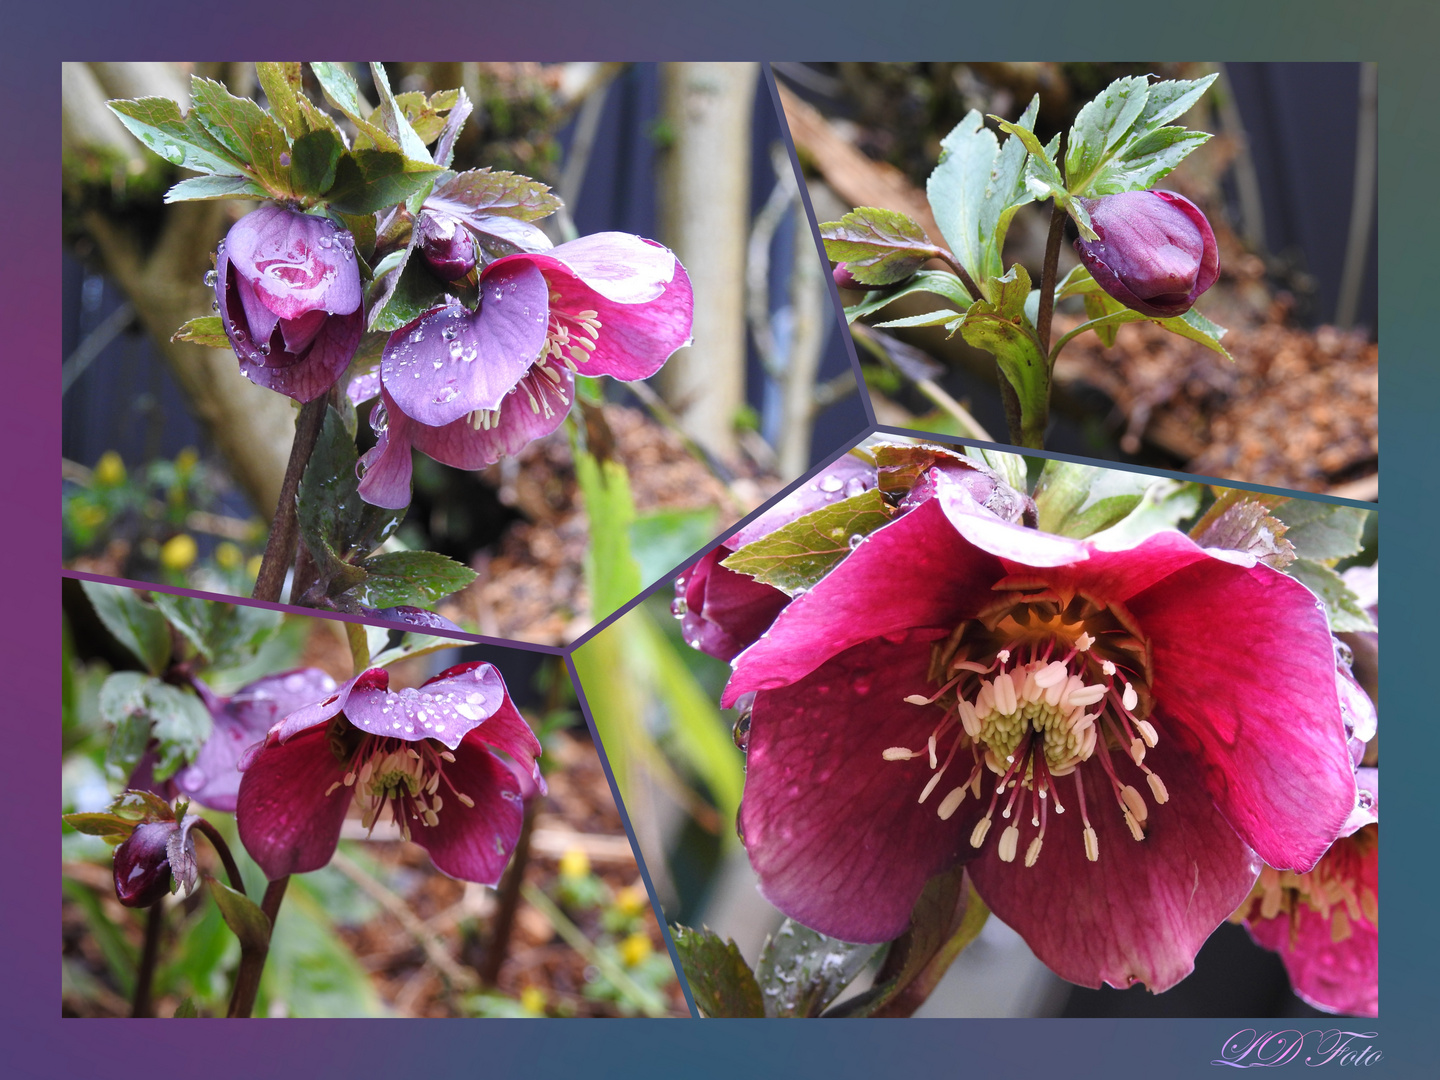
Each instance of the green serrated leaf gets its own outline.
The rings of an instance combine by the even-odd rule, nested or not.
[[[765,1016],[759,984],[733,941],[723,940],[707,929],[695,930],[675,924],[670,928],[680,963],[696,1003],[706,1016],[714,1018],[759,1018]]]
[[[199,120],[194,109],[182,117],[179,105],[169,98],[147,97],[134,100],[119,100],[106,103],[128,130],[148,148],[172,164],[198,172],[232,176],[247,176],[245,164],[216,139]]]
[[[881,328],[898,328],[943,325],[949,327],[953,323],[957,325],[963,321],[965,314],[951,309],[941,309],[937,311],[879,322],[872,325]]]
[[[403,110],[396,102],[383,63],[371,62],[370,67],[373,81],[380,99],[377,113],[386,131],[398,141],[401,151],[407,158],[427,164],[434,164],[424,142],[412,127]]]
[[[954,304],[962,311],[968,308],[976,298],[971,297],[961,284],[957,276],[947,271],[933,271],[921,270],[903,285],[893,290],[878,290],[867,293],[862,301],[845,309],[848,322],[880,310],[902,297],[924,292],[940,296]]]
[[[345,150],[337,133],[322,129],[302,134],[296,138],[291,149],[291,176],[297,192],[306,195],[319,196],[325,194],[335,182],[337,165]]]
[[[359,497],[356,470],[358,455],[353,433],[349,431],[341,413],[332,406],[327,409],[320,435],[302,478],[297,498],[300,528],[306,547],[327,573],[336,574],[341,565],[367,555],[392,534],[404,517],[405,509],[388,509],[372,505]]]
[[[1059,135],[1046,147],[1032,131],[998,117],[991,116],[1003,130],[1021,139],[1029,155],[1025,165],[1025,186],[1032,196],[1039,199],[1053,199],[1065,209],[1075,223],[1082,237],[1088,240],[1099,239],[1092,227],[1088,213],[1068,189],[1053,156],[1058,151]]]
[[[230,342],[223,328],[223,323],[219,316],[205,316],[192,319],[183,324],[172,336],[172,342],[187,342],[213,348],[230,349]]]
[[[1046,462],[1034,492],[1039,528],[1043,531],[1074,538],[1084,538],[1116,524],[1139,505],[1145,492],[1154,482],[1154,478],[1145,475],[1051,459]]]
[[[195,106],[192,111],[209,132],[234,156],[245,163],[254,177],[278,198],[294,195],[288,158],[290,147],[289,140],[280,125],[254,101],[233,95],[220,83],[197,76],[192,78],[191,91]]]
[[[1070,130],[1066,159],[1066,174],[1073,192],[1083,192],[1101,166],[1126,137],[1132,126],[1144,111],[1150,89],[1148,76],[1118,78],[1098,95],[1080,109]]]
[[[1112,347],[1115,343],[1120,325],[1129,320],[1113,318],[1125,310],[1124,306],[1100,290],[1084,293],[1083,303],[1089,322],[1087,329],[1092,330],[1105,348]]]
[[[793,595],[799,590],[811,588],[852,550],[853,537],[863,538],[889,522],[893,511],[877,489],[824,506],[741,548],[723,561],[722,565],[733,571],[750,575],[757,580]]]
[[[856,281],[869,286],[881,286],[902,282],[914,275],[927,260],[941,256],[944,250],[931,242],[920,225],[904,213],[873,207],[860,207],[846,214],[839,221],[823,223],[820,227],[827,257],[834,262],[843,262]]]
[[[188,597],[154,593],[153,599],[175,629],[181,633],[212,666],[223,668],[235,667],[249,661],[280,628],[283,622],[283,614],[275,611],[218,603]]]
[[[383,282],[380,294],[372,305],[368,329],[373,332],[391,333],[414,321],[444,301],[447,294],[445,284],[429,270],[424,258],[411,258],[415,244],[412,238],[412,244],[402,252],[398,268],[390,272]]]
[[[182,180],[171,187],[165,194],[164,202],[168,204],[184,201],[198,201],[224,198],[267,199],[273,197],[264,187],[247,177],[212,175],[203,175]]]
[[[1077,263],[1057,285],[1055,298],[1057,302],[1072,296],[1081,295],[1103,291],[1084,265]]]
[[[1228,489],[1222,492],[1205,516],[1191,531],[1191,537],[1202,546],[1238,551],[1253,555],[1276,569],[1283,569],[1295,559],[1295,547],[1286,536],[1289,528],[1271,514],[1275,500],[1250,498],[1249,493],[1236,489]]]
[[[125,839],[133,832],[136,822],[115,814],[105,813],[75,813],[62,815],[62,821],[77,831],[87,835]]]
[[[1023,181],[1027,154],[1024,142],[1010,137],[1002,147],[994,134],[984,127],[983,116],[973,109],[942,142],[940,159],[927,182],[927,193],[937,224],[955,254],[988,299],[992,299],[989,282],[1001,276],[1003,241],[1017,208],[1035,199]],[[1015,125],[1028,133],[1033,127],[1038,108],[1038,95]]]
[[[162,780],[171,775],[180,764],[197,753],[210,733],[212,725],[210,714],[198,698],[149,676],[133,672],[120,672],[110,676],[101,688],[99,707],[101,718],[115,729],[106,756],[106,763],[125,775],[132,771],[146,751],[152,739],[157,740],[155,778]]]
[[[371,109],[361,96],[357,82],[345,64],[314,62],[311,67],[327,100],[357,127],[356,149],[373,149],[403,154],[399,142],[380,126],[370,121]]]
[[[1322,563],[1307,559],[1297,559],[1283,571],[1298,580],[1317,596],[1324,606],[1332,633],[1348,633],[1374,631],[1376,627],[1356,596],[1336,571]]]
[[[521,174],[485,168],[458,173],[439,183],[427,198],[426,206],[464,220],[496,215],[534,222],[548,216],[564,205],[545,185]]]
[[[177,1006],[171,1018],[198,1018],[199,1015],[197,1006],[192,996],[186,995]]]
[[[1226,329],[1215,324],[1192,308],[1183,315],[1176,317],[1152,320],[1171,332],[1201,344],[1223,356],[1228,360],[1233,359],[1220,343],[1220,339],[1227,333]]]
[[[478,576],[474,571],[443,555],[426,551],[386,552],[364,560],[357,565],[368,577],[354,589],[360,602],[369,607],[415,606],[431,609],[442,599],[468,586]]]
[[[858,975],[880,946],[873,944],[852,944],[828,937],[787,918],[762,949],[755,976],[761,990],[767,1016],[773,1018],[801,1018],[818,1016]]]
[[[1273,512],[1288,527],[1284,537],[1292,543],[1299,558],[1320,562],[1342,559],[1358,554],[1362,547],[1362,535],[1370,512],[1360,508],[1300,499],[1291,499]]]
[[[141,600],[137,593],[121,587],[82,580],[81,585],[96,614],[117,641],[139,659],[152,674],[160,674],[170,659],[171,647],[169,629],[163,614]]]
[[[1072,169],[1067,172],[1072,193],[1095,196],[1146,189],[1171,171],[1187,155],[1210,138],[1208,133],[1166,126],[1189,110],[1201,97],[1219,75],[1213,74],[1198,80],[1167,80],[1150,85],[1146,91],[1144,107],[1120,140],[1113,142],[1084,176]]]
[[[298,138],[309,130],[297,99],[303,94],[303,76],[300,62],[256,62],[257,80],[264,91],[271,110],[292,138]]]
[[[374,149],[355,149],[342,156],[337,164],[335,181],[325,198],[331,208],[343,214],[370,214],[400,203],[429,184],[442,170],[435,166],[421,166],[409,161],[397,151]]]

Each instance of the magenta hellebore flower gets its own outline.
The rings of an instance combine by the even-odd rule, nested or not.
[[[1378,1011],[1378,769],[1359,769],[1360,803],[1344,831],[1317,865],[1306,874],[1264,867],[1249,901],[1237,912],[1258,944],[1281,954],[1295,993],[1314,1007],[1330,1012],[1377,1017]]]
[[[1190,200],[1167,190],[1146,190],[1079,200],[1088,212],[1098,240],[1077,239],[1074,245],[1084,265],[1104,291],[1127,307],[1153,318],[1182,316],[1202,293],[1213,285],[1219,274],[1218,250],[1213,232],[1203,213]]]
[[[350,363],[363,332],[362,288],[351,235],[328,220],[277,205],[265,205],[239,219],[219,247],[214,284],[221,320],[244,374],[250,380],[304,403],[328,391]]]
[[[246,749],[262,740],[273,725],[289,714],[333,691],[337,685],[329,675],[314,667],[265,676],[243,687],[230,697],[219,697],[196,679],[196,689],[212,715],[212,733],[191,762],[179,769],[173,778],[177,792],[202,805],[225,812],[234,812],[241,778],[238,766]]]
[[[573,373],[632,381],[653,375],[674,351],[690,341],[693,300],[688,275],[671,251],[631,234],[612,232],[583,237],[543,252],[524,252],[499,258],[485,267],[480,277],[481,306],[473,313],[456,302],[436,309],[392,335],[380,361],[380,400],[369,417],[379,443],[362,458],[361,498],[375,505],[398,509],[408,504],[412,446],[440,462],[462,469],[481,469],[559,427],[573,400]]]
[[[1163,531],[1124,551],[1023,528],[983,509],[960,480],[932,468],[906,500],[914,508],[868,536],[807,594],[794,598],[760,639],[736,658],[723,705],[754,692],[740,829],[764,894],[783,912],[830,936],[860,942],[890,941],[906,929],[913,905],[929,877],[966,861],[977,891],[997,916],[1020,933],[1042,961],[1070,982],[1167,989],[1188,974],[1200,945],[1246,898],[1264,861],[1303,872],[1315,866],[1356,806],[1356,787],[1337,690],[1336,660],[1324,613],[1304,586],[1243,553],[1202,549],[1178,531]]]
[[[500,673],[489,663],[475,662],[454,666],[417,688],[390,692],[386,670],[370,669],[341,686],[334,694],[287,715],[244,760],[235,820],[244,846],[271,880],[325,866],[334,851],[351,801],[361,805],[363,826],[372,828],[386,807],[404,835],[427,849],[436,868],[453,877],[488,884],[497,883],[520,834],[524,797],[545,790],[536,761],[542,747],[510,699]]]

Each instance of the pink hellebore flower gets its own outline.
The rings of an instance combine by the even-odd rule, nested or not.
[[[885,942],[905,931],[913,905],[929,877],[965,861],[980,896],[1057,974],[1078,984],[1168,988],[1188,974],[1201,943],[1245,898],[1265,862],[1308,871],[1334,840],[1356,804],[1356,789],[1337,692],[1335,655],[1324,614],[1304,586],[1243,553],[1203,549],[1179,532],[1164,531],[1127,550],[1112,550],[1018,526],[982,509],[958,479],[932,469],[906,500],[914,509],[873,533],[805,595],[793,599],[757,643],[736,658],[723,705],[754,692],[740,829],[764,894],[785,913],[826,934],[850,941]]]
[[[1099,240],[1075,240],[1076,251],[1096,282],[1113,298],[1144,315],[1159,318],[1182,316],[1217,279],[1219,271],[1218,251],[1213,231],[1201,210],[1184,197],[1164,189],[1120,193],[1095,199],[1082,199]]]
[[[633,381],[653,375],[671,354],[690,341],[693,299],[688,275],[671,251],[630,234],[611,232],[583,237],[543,252],[524,252],[496,259],[480,273],[481,306],[473,313],[456,303],[435,310],[391,335],[380,364],[380,401],[370,415],[379,443],[362,458],[361,498],[375,505],[398,509],[408,504],[412,446],[436,460],[458,468],[479,469],[559,427],[572,403],[574,373]]]
[[[387,671],[372,668],[341,686],[337,692],[284,718],[244,760],[236,816],[241,842],[271,880],[316,869],[330,861],[351,801],[361,805],[365,827],[372,828],[386,807],[404,835],[427,849],[436,868],[453,877],[488,884],[498,882],[520,833],[524,797],[545,790],[536,762],[541,745],[511,701],[500,673],[489,663],[473,662],[450,668],[418,688],[389,692]]]
[[[239,219],[219,247],[214,284],[221,320],[245,376],[254,382],[304,403],[328,391],[351,362],[363,332],[362,291],[352,235],[324,218],[275,205],[265,205]]]
[[[1259,944],[1280,954],[1296,994],[1315,1007],[1329,1012],[1376,1017],[1378,1008],[1378,769],[1359,769],[1360,803],[1345,832],[1308,874],[1264,868],[1250,898],[1237,914]]]

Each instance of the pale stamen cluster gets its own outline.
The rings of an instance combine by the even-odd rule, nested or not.
[[[1360,885],[1350,861],[1336,855],[1345,843],[1358,846],[1366,842],[1361,833],[1355,840],[1342,839],[1312,870],[1306,873],[1263,867],[1251,896],[1259,899],[1258,918],[1270,919],[1284,913],[1290,917],[1293,936],[1298,930],[1295,918],[1302,906],[1308,907],[1329,924],[1332,943],[1341,943],[1352,936],[1354,921],[1363,919],[1378,929],[1378,897],[1374,889]]]
[[[362,826],[372,831],[383,808],[389,804],[392,817],[407,841],[411,839],[410,822],[416,821],[427,827],[436,826],[445,801],[439,790],[442,783],[459,803],[468,808],[474,806],[474,800],[458,790],[445,774],[444,764],[455,762],[455,754],[427,739],[412,743],[396,739],[366,735],[361,742],[342,781],[335,781],[326,792],[327,797],[343,786],[354,790],[354,799],[362,806]]]
[[[998,650],[990,664],[959,657],[948,662],[946,683],[934,695],[911,694],[905,701],[925,707],[946,699],[950,701],[922,751],[893,746],[882,753],[887,762],[926,757],[932,774],[918,797],[922,804],[934,792],[960,752],[968,749],[972,765],[966,778],[941,799],[936,812],[943,821],[952,817],[969,793],[982,799],[982,779],[987,770],[997,777],[986,812],[973,829],[970,842],[976,849],[983,845],[998,807],[1004,820],[1016,819],[1002,831],[996,852],[1003,861],[1013,862],[1019,853],[1020,820],[1028,798],[1031,804],[1031,825],[1038,830],[1026,848],[1023,865],[1034,867],[1043,847],[1051,803],[1057,815],[1065,813],[1056,781],[1073,774],[1087,860],[1099,861],[1098,837],[1090,819],[1079,766],[1096,759],[1109,780],[1117,804],[1134,839],[1142,841],[1149,808],[1137,788],[1119,781],[1109,754],[1121,747],[1145,776],[1156,804],[1168,802],[1168,793],[1160,777],[1144,764],[1145,751],[1158,743],[1154,725],[1136,715],[1140,700],[1135,685],[1121,677],[1114,662],[1087,656],[1096,639],[1081,631],[1063,659],[1052,659],[1056,642],[1028,643],[1030,659],[1008,666],[1020,643]],[[946,739],[951,741],[942,763],[939,750]]]
[[[550,294],[550,313],[546,339],[539,358],[541,365],[551,358],[574,373],[580,371],[578,365],[588,362],[597,345],[602,324],[597,311],[590,309],[569,313],[557,307],[561,297],[552,290]]]

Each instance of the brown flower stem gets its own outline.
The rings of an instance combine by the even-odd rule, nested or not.
[[[227,1015],[232,1018],[249,1018],[252,1013],[268,951],[268,941],[263,948],[242,948],[242,954]],[[260,908],[268,920],[272,930],[289,881],[289,875],[269,882]]]
[[[224,866],[231,888],[242,895],[246,893],[243,879],[226,841],[217,828],[204,818],[200,818],[194,827],[206,836]]]
[[[497,891],[498,904],[489,945],[478,971],[482,982],[489,986],[497,985],[500,971],[508,954],[508,946],[521,896],[521,886],[528,861],[532,833],[538,799],[526,801],[522,826],[511,863]]]
[[[984,298],[973,279],[955,256],[947,250],[942,249],[941,259],[949,265],[959,278],[972,299],[977,301]]]
[[[1039,288],[1040,292],[1036,327],[1043,355],[1049,356],[1055,290],[1058,273],[1058,260],[1067,214],[1058,202],[1053,206]]]
[[[295,434],[272,525],[252,598],[274,602],[279,600],[286,574],[295,556],[298,527],[296,500],[299,485],[322,428],[330,397],[326,394],[303,405],[296,420]]]
[[[131,1017],[140,1018],[151,1016],[151,993],[154,972],[158,958],[159,942],[163,927],[163,898],[147,908],[144,944],[132,1001]]]

